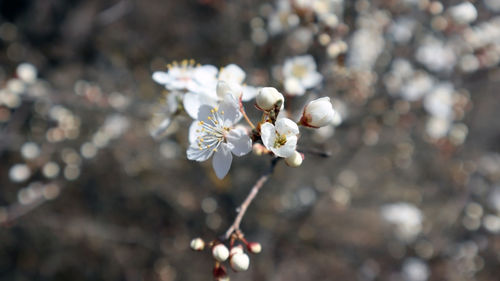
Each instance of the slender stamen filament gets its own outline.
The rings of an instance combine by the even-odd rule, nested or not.
[[[196,131],[199,133],[201,133],[201,135],[197,137],[197,143],[200,150],[207,149],[211,149],[216,152],[218,148],[223,141],[225,141],[225,134],[231,129],[223,126],[222,127],[223,121],[219,114],[223,114],[223,111],[219,112],[218,107],[210,110],[211,115],[207,117],[207,122],[203,121],[199,121],[199,126],[202,127]]]

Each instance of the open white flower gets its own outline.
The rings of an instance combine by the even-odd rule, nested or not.
[[[190,146],[187,151],[187,156],[189,160],[205,161],[213,155],[212,164],[217,177],[221,179],[228,173],[232,160],[232,154],[238,156],[242,156],[250,152],[252,142],[245,128],[234,126],[242,117],[239,107],[239,103],[233,95],[227,94],[218,107],[214,107],[207,105],[201,105],[199,109],[197,120],[192,123],[189,134]]]
[[[197,92],[209,85],[214,84],[218,70],[214,65],[195,65],[194,60],[188,61],[189,60],[184,60],[179,64],[175,62],[172,64],[168,65],[168,71],[157,71],[153,73],[153,80],[158,83],[165,86],[166,89],[171,90],[185,90]]]
[[[237,99],[241,97],[242,101],[248,101],[254,98],[257,94],[257,89],[251,86],[245,85],[244,82],[246,75],[244,71],[236,64],[230,64],[225,67],[221,69],[218,75],[218,80],[226,82],[226,86]],[[225,92],[221,95],[219,91],[217,91],[217,95],[222,99],[225,95]]]
[[[271,150],[277,156],[286,158],[292,156],[295,152],[299,131],[297,124],[293,121],[287,118],[281,118],[276,121],[275,125],[268,123],[264,123],[261,127],[261,138],[263,142],[267,149]]]
[[[203,82],[198,82],[199,88],[196,90],[192,90],[186,93],[183,101],[186,112],[194,119],[196,119],[199,109],[202,105],[208,105],[215,107],[217,103],[224,99],[225,95],[229,93],[234,96],[237,100],[248,101],[254,98],[257,94],[257,90],[255,87],[249,86],[243,84],[246,74],[240,67],[234,64],[231,64],[221,69],[217,76],[201,75],[204,79]],[[199,80],[198,76],[195,81]]]
[[[316,69],[316,64],[313,57],[310,55],[304,55],[291,58],[286,60],[283,69],[284,83],[284,87],[286,91],[289,95],[297,95],[299,96],[304,95],[307,89],[310,89],[317,86],[322,80],[322,76]]]

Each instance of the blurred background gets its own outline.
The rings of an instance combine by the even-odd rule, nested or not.
[[[500,280],[500,96],[500,0],[455,1],[407,0],[299,0],[294,1],[218,0],[43,0],[2,0],[0,8],[0,280],[210,280],[213,261],[209,253],[189,250],[189,240],[198,236],[210,241],[225,232],[235,216],[235,211],[257,178],[269,167],[269,158],[250,155],[236,159],[228,176],[222,182],[215,177],[210,164],[186,160],[188,116],[177,117],[163,138],[156,140],[148,133],[164,103],[165,88],[153,81],[150,75],[174,60],[190,59],[220,67],[234,62],[243,68],[249,85],[283,87],[282,65],[289,57],[312,54],[324,81],[301,97],[289,98],[291,114],[300,114],[303,105],[316,96],[329,96],[343,119],[337,124],[317,130],[302,129],[301,148],[329,152],[328,159],[308,153],[302,167],[293,169],[281,162],[250,208],[241,225],[248,240],[262,243],[263,253],[251,257],[249,271],[230,275],[232,280]],[[247,112],[255,118],[258,113],[249,102]]]

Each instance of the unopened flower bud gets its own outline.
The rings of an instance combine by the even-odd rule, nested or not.
[[[232,248],[231,248],[230,252],[230,256],[232,256],[236,254],[240,254],[243,253],[243,247],[241,245],[237,245],[239,246],[236,246]]]
[[[220,262],[224,262],[228,258],[229,254],[229,251],[225,245],[221,244],[217,244],[212,248],[212,252],[213,256],[216,260]]]
[[[269,111],[269,110],[273,109],[276,104],[281,103],[280,107],[284,103],[284,99],[283,95],[274,88],[272,87],[265,87],[261,89],[260,89],[256,98],[256,103],[259,108],[265,111]]]
[[[197,251],[201,251],[203,250],[205,246],[205,242],[200,238],[196,238],[191,240],[190,245],[191,249]]]
[[[293,167],[298,167],[302,164],[303,160],[302,154],[296,151],[292,154],[292,155],[286,158],[285,157],[285,162],[288,166]]]
[[[267,152],[267,151],[266,147],[261,144],[257,143],[256,143],[252,146],[252,150],[255,155],[260,156]]]
[[[247,248],[251,253],[256,254],[260,253],[262,251],[262,247],[260,243],[256,242],[250,242],[249,244],[248,242]]]
[[[304,109],[302,117],[300,121],[302,125],[310,127],[317,128],[329,125],[334,121],[334,117],[336,113],[330,101],[330,97],[324,97],[312,101],[308,103]]]
[[[230,262],[231,268],[236,271],[245,271],[248,269],[249,265],[249,257],[247,254],[243,253],[237,253],[231,257]]]

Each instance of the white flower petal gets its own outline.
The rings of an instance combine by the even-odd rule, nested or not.
[[[230,94],[226,94],[223,101],[221,103],[219,107],[219,113],[222,118],[224,122],[224,126],[232,126],[232,125],[237,123],[242,117],[242,113],[240,111],[239,106],[239,102],[234,96]]]
[[[240,84],[243,82],[246,76],[245,72],[237,65],[235,64],[229,64],[220,71],[219,76],[219,80],[223,80],[223,81],[235,83]]]
[[[215,172],[217,177],[220,179],[224,178],[225,176],[228,172],[230,168],[232,160],[232,155],[230,150],[226,144],[222,143],[214,154],[212,161],[213,168]]]
[[[296,63],[304,66],[309,70],[315,70],[316,68],[316,64],[312,55],[302,55],[304,56],[300,56],[296,57]]]
[[[217,81],[217,77],[218,70],[215,66],[211,65],[202,65],[204,66],[197,67],[194,72],[193,77],[194,80],[199,84],[205,86],[215,85]]]
[[[272,123],[267,123],[262,124],[261,127],[261,138],[263,143],[266,148],[270,150],[273,146],[276,137],[276,133],[274,125],[270,124]]]
[[[191,143],[195,143],[198,137],[202,135],[201,128],[202,128],[199,121],[196,120],[192,122],[189,128],[189,142]]]
[[[226,135],[227,142],[233,154],[237,156],[242,156],[250,152],[252,148],[252,142],[245,129],[243,128],[236,128],[232,130]]]
[[[208,123],[213,123],[210,120],[213,116],[212,110],[215,109],[211,106],[207,105],[201,105],[198,112],[197,119],[198,121],[202,121]]]
[[[183,96],[183,93],[177,91],[173,91],[168,94],[166,98],[167,102],[166,110],[168,110],[168,113],[172,114],[176,112],[178,110],[179,106],[179,101],[181,101]]]
[[[166,72],[161,71],[157,71],[153,73],[152,78],[154,81],[160,84],[164,85],[170,82],[171,80],[171,76]]]
[[[287,118],[282,118],[278,120],[277,120],[275,124],[276,126],[276,130],[280,135],[284,135],[286,136],[291,135],[295,135],[299,134],[299,130],[297,124],[293,121]]]
[[[306,90],[302,84],[300,83],[299,79],[298,79],[294,77],[290,77],[290,78],[285,79],[284,84],[285,91],[290,95],[295,96],[300,96],[304,95]]]
[[[249,101],[253,99],[257,96],[258,92],[257,88],[252,86],[244,85],[242,91],[242,101]]]
[[[216,87],[216,92],[218,97],[222,99],[224,98],[226,94],[232,94],[232,90],[228,82],[222,81],[224,80],[219,80]]]
[[[297,138],[296,136],[287,136],[287,140],[285,144],[282,146],[275,148],[274,147],[271,149],[277,156],[286,158],[292,156],[296,150]]]
[[[190,160],[195,160],[199,162],[201,162],[205,161],[212,156],[212,155],[214,151],[211,149],[200,149],[197,144],[193,143],[194,144],[191,144],[187,151],[187,158]]]
[[[283,75],[284,77],[288,77],[293,76],[292,73],[292,71],[294,63],[293,59],[287,59],[284,64],[283,69]]]
[[[217,102],[215,98],[212,97],[204,94],[191,92],[189,92],[184,95],[183,102],[184,108],[187,113],[191,118],[196,119],[197,119],[200,106],[205,105],[215,106]]]
[[[315,87],[322,81],[322,75],[316,71],[308,73],[302,80],[302,83],[303,87],[307,88],[307,89]]]

